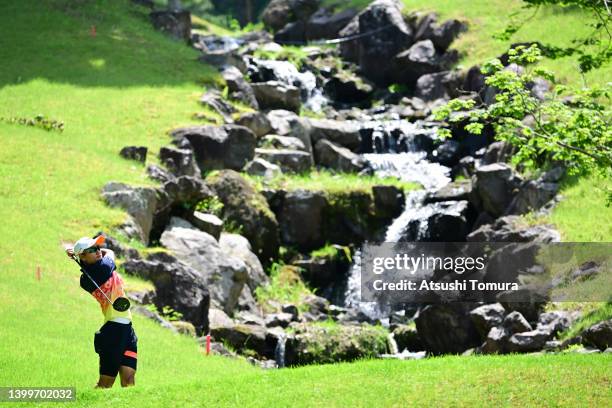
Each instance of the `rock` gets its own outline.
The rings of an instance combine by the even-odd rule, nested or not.
[[[430,39],[438,50],[442,51],[446,51],[450,45],[459,35],[467,30],[467,26],[459,20],[454,19],[446,21],[439,26],[436,25],[430,26],[428,32],[421,34],[419,31],[416,36],[416,40],[419,41],[426,38]]]
[[[449,201],[427,204],[433,211],[427,212],[428,216],[424,219],[415,219],[410,222],[404,234],[402,239],[407,241],[418,240],[428,242],[463,242],[469,231],[469,205],[467,201]],[[423,225],[427,226],[425,229]]]
[[[106,239],[101,248],[107,248],[111,250],[115,253],[116,257],[123,258],[127,260],[132,259],[140,259],[141,257],[139,252],[135,249],[125,245],[115,238],[99,231],[98,235],[104,235]]]
[[[247,284],[253,293],[258,287],[268,283],[269,279],[265,272],[261,263],[257,257],[252,251],[249,241],[244,237],[238,234],[222,233],[219,240],[219,244],[224,252],[242,260],[247,267],[248,277]]]
[[[295,21],[287,24],[280,30],[274,35],[274,41],[280,44],[295,45],[304,43],[306,40],[306,23],[303,21]]]
[[[229,66],[222,70],[222,76],[226,83],[231,97],[244,103],[255,110],[260,109],[253,90],[251,86],[245,79],[242,73],[239,69],[233,66]]]
[[[148,244],[153,221],[153,217],[158,203],[157,194],[155,189],[146,187],[132,187],[122,183],[113,182],[109,182],[102,188],[102,197],[107,204],[112,207],[119,207],[125,210],[131,216],[137,237],[129,237],[140,239],[143,243]]]
[[[570,327],[579,316],[580,314],[575,312],[573,313],[565,311],[552,311],[543,313],[539,316],[536,329],[541,329],[546,331],[550,331],[552,335],[556,335],[570,328]]]
[[[191,36],[191,14],[187,11],[174,11],[165,10],[161,11],[154,11],[149,14],[150,19],[155,29],[163,32],[178,40],[190,41]]]
[[[349,264],[347,260],[324,257],[325,258],[316,258],[312,257],[309,259],[305,259],[293,262],[293,265],[301,269],[300,274],[310,287],[316,290],[319,295],[331,301],[341,299],[344,295]]]
[[[393,331],[393,335],[398,347],[398,351],[408,350],[411,351],[420,351],[424,349],[423,345],[416,328],[406,325],[398,325]]]
[[[368,100],[372,97],[373,89],[372,85],[357,77],[344,74],[335,74],[325,83],[324,88],[325,93],[332,99],[337,102],[351,104],[357,104]]]
[[[265,319],[266,327],[279,327],[286,328],[293,319],[292,315],[288,313],[284,313],[280,312],[282,313],[277,313],[265,315]]]
[[[487,212],[495,217],[503,215],[506,209],[516,194],[516,189],[518,185],[512,170],[508,165],[501,163],[492,164],[483,166],[476,169],[476,173],[473,180],[474,192],[477,196],[479,201],[479,205]]]
[[[195,326],[191,323],[190,322],[182,321],[178,320],[180,321],[172,321],[170,322],[172,326],[176,329],[178,333],[192,337],[196,337],[196,330]]]
[[[301,104],[300,96],[300,92],[297,87],[283,84],[277,81],[269,81],[267,82],[261,82],[253,83],[252,86],[253,91],[261,109],[285,109],[296,112],[299,112]]]
[[[364,325],[347,326],[341,325],[331,328],[323,326],[304,324],[291,325],[296,333],[286,341],[286,366],[316,363],[330,363],[342,361],[352,361],[358,358],[374,357],[387,352],[387,332],[375,327]]]
[[[362,157],[352,152],[348,149],[337,145],[325,139],[320,139],[315,145],[315,160],[318,165],[342,172],[361,172],[366,166],[366,162]]]
[[[299,316],[299,311],[297,307],[295,305],[291,304],[286,304],[282,306],[281,310],[283,313],[287,313],[291,315],[292,317],[292,321],[297,321],[297,320]]]
[[[302,304],[308,307],[308,311],[313,314],[320,314],[327,315],[329,311],[330,303],[327,299],[323,298],[323,297],[312,294],[305,296],[302,300]]]
[[[611,346],[612,346],[612,318],[593,325],[583,331],[582,335],[584,344],[592,345],[600,349],[600,350],[604,350]]]
[[[531,242],[548,243],[560,241],[560,234],[550,226],[544,225],[539,225],[531,227],[526,227],[522,225],[518,216],[505,216],[496,220],[491,224],[486,224],[475,230],[467,236],[467,241],[472,242]]]
[[[390,218],[394,218],[400,215],[403,210],[405,200],[405,196],[403,190],[395,186],[381,185],[372,186],[372,193],[374,197],[374,204],[377,212]]]
[[[518,193],[509,205],[506,214],[524,214],[539,209],[555,197],[559,189],[559,185],[556,183],[552,183],[542,182],[538,180],[530,180],[522,183],[519,188]]]
[[[175,333],[179,331],[169,322],[161,317],[158,313],[154,312],[143,306],[136,305],[136,306],[131,307],[131,311],[135,313],[139,314],[156,322],[166,329],[170,330]]]
[[[120,152],[120,156],[130,160],[134,160],[143,163],[146,161],[147,151],[147,146],[124,146]]]
[[[147,174],[150,178],[159,182],[164,183],[173,179],[173,176],[165,170],[160,167],[156,165],[150,165],[146,167]]]
[[[279,221],[282,243],[290,245],[294,245],[304,250],[314,249],[323,245],[324,243],[322,231],[323,210],[327,203],[324,194],[319,192],[306,190],[296,190],[287,193],[282,203],[282,208],[279,215]]]
[[[270,28],[275,31],[279,30],[289,22],[291,17],[291,10],[290,1],[286,0],[272,0],[266,7],[263,12],[261,18],[265,27]]]
[[[469,315],[469,304],[454,303],[452,304],[434,304],[426,306],[421,310],[415,320],[417,331],[426,351],[436,355],[447,353],[459,354],[470,348],[475,347],[480,345],[480,337],[476,328]]]
[[[267,114],[267,118],[272,128],[272,133],[279,135],[285,136],[290,134],[292,130],[292,124],[300,119],[295,112],[279,109],[277,110],[272,110]]]
[[[492,327],[487,335],[484,343],[481,350],[483,354],[498,354],[505,353],[507,348],[507,343],[510,336],[507,330],[502,327]]]
[[[230,327],[219,327],[213,330],[211,328],[211,335],[216,340],[222,341],[240,352],[248,349],[254,351],[260,356],[270,355],[270,351],[266,344],[266,329],[263,327],[255,325],[241,324],[236,324]]]
[[[236,124],[247,127],[254,133],[257,138],[260,138],[265,135],[270,133],[272,129],[270,121],[263,113],[259,112],[250,112],[242,115],[236,120]]]
[[[236,112],[236,110],[233,105],[224,99],[219,91],[215,90],[208,90],[200,99],[200,103],[204,106],[208,107],[220,115],[226,123],[232,123],[233,121],[232,114]]]
[[[299,139],[295,137],[290,136],[268,135],[262,139],[262,145],[268,148],[280,149],[297,150],[307,151],[305,146],[303,142]]]
[[[450,183],[439,189],[433,192],[428,192],[424,202],[428,203],[446,201],[460,201],[468,199],[472,190],[472,184],[470,180],[462,180],[460,181]]]
[[[483,155],[481,159],[481,164],[505,163],[509,162],[510,158],[514,154],[515,148],[511,145],[503,141],[497,141],[499,142],[494,142],[487,146]]]
[[[162,189],[168,197],[170,206],[193,207],[202,200],[213,196],[212,192],[204,183],[201,178],[197,178],[188,176],[181,176],[164,183]],[[157,207],[156,218],[160,216],[160,206]],[[159,220],[154,219],[156,225]]]
[[[160,243],[173,252],[176,257],[193,268],[204,278],[210,293],[211,303],[217,307],[222,308],[226,313],[231,314],[236,306],[241,291],[248,278],[248,272],[246,266],[242,260],[231,256],[223,252],[216,240],[210,235],[196,229],[184,220],[173,218],[170,224],[160,238]]]
[[[514,334],[508,339],[507,347],[509,352],[516,352],[518,353],[540,351],[551,337],[549,332],[541,330],[533,330]]]
[[[509,332],[513,334],[525,332],[534,330],[531,326],[523,316],[522,314],[516,311],[513,311],[504,318],[503,325]]]
[[[433,151],[431,155],[432,157],[432,161],[436,161],[445,166],[450,167],[457,165],[461,157],[461,145],[459,142],[452,140],[446,140]]]
[[[484,305],[470,311],[470,316],[476,328],[482,337],[485,339],[493,327],[500,326],[504,320],[506,312],[503,306],[499,303]]]
[[[182,318],[192,323],[195,327],[198,333],[207,333],[209,324],[208,315],[210,303],[209,288],[204,277],[198,271],[174,257],[164,252],[156,252],[148,256],[146,260],[138,259],[129,260],[123,264],[125,271],[130,274],[139,276],[144,279],[149,280],[154,284],[156,292],[155,303],[158,309],[162,310],[165,305],[182,314]]]
[[[260,326],[265,327],[265,323],[264,319],[260,316],[256,314],[246,311],[239,311],[235,316],[235,321],[243,324],[256,325]]]
[[[311,15],[307,23],[306,32],[306,40],[309,41],[321,39],[331,39],[338,38],[340,31],[357,15],[357,11],[351,7],[334,14],[329,10],[325,8],[321,8]]]
[[[262,263],[267,264],[270,259],[275,259],[278,252],[279,242],[279,229],[276,217],[271,211],[265,198],[252,187],[246,179],[236,172],[229,170],[224,170],[215,175],[209,176],[206,180],[209,185],[216,193],[224,205],[223,215],[225,221],[242,227],[241,235],[248,239],[255,253]]]
[[[459,96],[457,91],[460,87],[462,79],[455,71],[444,71],[443,72],[439,72],[427,74],[420,76],[416,82],[415,96],[425,101],[434,101],[440,99],[449,99]]]
[[[269,162],[261,158],[256,157],[250,162],[245,166],[244,171],[251,175],[265,177],[263,178],[270,179],[276,177],[282,174],[281,168],[277,165]]]
[[[182,128],[177,129],[171,132],[172,136],[179,142],[183,139],[187,140],[191,143],[196,161],[202,171],[228,168],[236,170],[241,170],[247,162],[253,159],[256,142],[255,135],[246,127],[235,125],[225,125],[220,127],[212,126],[198,126]]]
[[[358,123],[353,121],[338,121],[326,119],[313,119],[309,121],[311,129],[311,135],[312,143],[316,143],[321,139],[326,139],[334,143],[355,151],[360,147],[361,143],[360,127]]]
[[[391,62],[396,55],[411,44],[413,37],[412,29],[404,22],[401,10],[402,6],[399,1],[391,0],[378,0],[373,2],[354,19],[355,23],[351,23],[339,33],[343,36],[371,33],[354,40],[341,43],[340,48],[343,57],[359,64],[361,70],[368,78],[381,85],[398,82],[398,73],[394,68],[391,63],[381,64],[381,61]],[[382,26],[387,28],[381,30]]]
[[[502,292],[497,295],[497,299],[504,307],[508,312],[517,311],[521,313],[529,322],[535,322],[544,309],[546,304],[549,300],[547,293],[540,293],[530,288],[522,287],[517,290],[512,291]]]
[[[213,214],[203,213],[198,211],[194,211],[193,215],[189,220],[194,226],[200,230],[209,234],[217,240],[219,240],[223,226],[223,221]]]
[[[411,85],[415,84],[420,77],[427,74],[431,74],[449,69],[452,63],[456,62],[457,56],[453,53],[449,53],[441,56],[436,50],[431,40],[423,40],[412,45],[408,50],[401,52],[394,57],[389,65],[394,66],[396,72],[394,75],[396,82],[405,83]]]
[[[601,271],[600,265],[593,261],[589,261],[583,263],[575,270],[571,272],[569,279],[573,282],[578,282],[582,281],[589,280],[597,276]]]
[[[178,149],[164,146],[160,148],[159,156],[160,160],[173,175],[177,177],[182,176],[192,176],[199,177],[201,176],[201,172],[196,163],[191,150],[185,149]]]
[[[258,148],[255,149],[256,157],[261,158],[267,161],[278,165],[283,172],[289,172],[302,173],[308,171],[312,165],[312,156],[307,152],[297,150],[281,149],[268,149]]]

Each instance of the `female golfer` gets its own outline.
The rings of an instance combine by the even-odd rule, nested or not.
[[[111,388],[119,372],[122,387],[134,385],[137,365],[137,338],[133,329],[130,310],[118,311],[113,308],[112,302],[121,297],[125,297],[122,280],[116,269],[114,252],[108,249],[100,249],[105,240],[104,236],[100,235],[94,238],[85,237],[78,240],[72,248],[67,248],[66,253],[71,258],[78,257],[83,273],[80,278],[80,286],[89,293],[93,295],[100,305],[104,316],[104,324],[94,336],[94,347],[99,356],[99,379],[96,388]],[[94,280],[98,287],[91,281]]]

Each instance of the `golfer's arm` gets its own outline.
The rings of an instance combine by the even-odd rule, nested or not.
[[[102,255],[106,257],[106,256],[110,257],[114,262],[115,260],[115,254],[112,250],[108,249],[102,249]]]

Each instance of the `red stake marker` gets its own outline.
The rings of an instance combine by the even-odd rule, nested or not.
[[[94,25],[92,25],[90,31],[91,38],[92,37],[96,37],[96,26]]]
[[[206,355],[208,355],[210,354],[211,344],[211,339],[210,334],[207,334],[206,337]]]
[[[36,277],[39,282],[41,279],[41,270],[40,266],[37,266],[36,269]]]

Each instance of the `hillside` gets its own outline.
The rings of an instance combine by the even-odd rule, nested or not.
[[[145,174],[145,165],[119,157],[118,151],[126,145],[145,145],[151,151],[146,164],[159,164],[156,152],[170,141],[168,130],[218,120],[218,115],[198,104],[203,89],[224,85],[216,69],[198,61],[198,52],[151,29],[146,10],[127,1],[82,0],[78,2],[25,0],[0,4],[0,119],[0,193],[0,382],[0,386],[76,386],[78,406],[130,405],[135,406],[327,406],[515,405],[604,406],[609,404],[611,353],[504,356],[445,356],[416,361],[369,360],[264,371],[243,360],[203,355],[201,346],[190,336],[174,334],[148,319],[135,313],[140,360],[135,389],[93,390],[97,372],[97,358],[90,343],[101,322],[97,304],[79,286],[78,268],[64,254],[62,245],[99,230],[112,231],[127,217],[124,211],[106,206],[100,198],[101,187],[110,180],[141,186],[156,186]],[[604,194],[593,189],[602,182],[594,178],[565,181],[565,199],[550,216],[566,241],[612,241],[612,208],[605,206]],[[502,24],[498,2],[429,2],[407,4],[439,10],[444,17],[461,16],[478,21],[457,47],[471,54],[462,64],[469,65],[499,52],[503,47],[478,37]],[[11,118],[31,119],[39,115],[64,123],[62,132],[9,123]],[[536,24],[522,34],[568,39],[575,34],[567,30],[549,31]],[[136,291],[153,287],[149,281],[123,274],[129,290]],[[337,178],[325,183],[340,191],[359,182],[354,178],[338,182]],[[550,64],[571,81],[576,80],[565,62]],[[589,74],[588,79],[597,81],[609,76],[610,67]],[[543,21],[555,26],[556,12],[544,12]],[[143,243],[122,238],[122,242],[143,251]],[[194,118],[194,114],[203,112],[208,121]],[[372,177],[371,185],[389,182]],[[577,13],[565,22],[581,20]],[[536,225],[543,220],[526,218]]]

